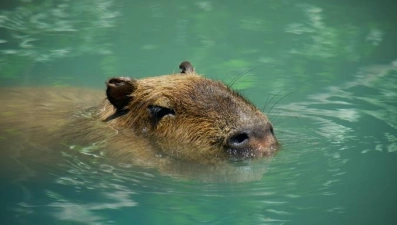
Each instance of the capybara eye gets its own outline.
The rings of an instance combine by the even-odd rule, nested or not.
[[[167,108],[165,107],[154,105],[150,105],[149,107],[149,111],[152,117],[154,122],[156,123],[161,120],[164,116],[169,115],[175,115],[175,111],[172,109]]]

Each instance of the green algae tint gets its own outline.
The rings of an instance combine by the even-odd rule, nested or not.
[[[24,1],[0,2],[0,83],[1,87],[24,86],[74,86],[102,89],[107,78],[114,76],[132,76],[137,78],[175,72],[179,63],[184,60],[190,60],[197,71],[213,79],[221,80],[238,90],[266,113],[273,123],[282,148],[276,156],[263,162],[259,179],[250,182],[206,183],[161,175],[157,171],[109,161],[95,142],[88,146],[67,146],[53,151],[61,157],[60,162],[49,165],[22,156],[8,155],[3,152],[18,152],[18,147],[11,149],[7,146],[27,147],[23,131],[0,129],[1,163],[0,172],[1,224],[394,224],[397,218],[395,212],[397,205],[397,179],[395,174],[397,161],[397,34],[395,25],[397,8],[393,1],[244,1],[150,1],[146,2],[126,1],[84,0]],[[236,166],[248,173],[256,168],[257,162],[245,162]],[[21,135],[17,145],[10,145],[9,135]],[[2,115],[7,117],[7,109],[2,108]]]

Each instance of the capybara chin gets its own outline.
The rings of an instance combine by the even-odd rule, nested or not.
[[[106,99],[101,101],[100,92],[75,88],[3,88],[0,92],[1,103],[3,107],[0,122],[2,137],[20,139],[53,149],[55,145],[71,146],[78,145],[100,144],[112,160],[157,168],[163,171],[173,173],[172,165],[182,162],[179,166],[191,164],[215,164],[227,161],[227,159],[244,159],[259,158],[272,155],[277,150],[278,144],[271,124],[267,117],[252,104],[227,86],[218,81],[211,80],[197,74],[190,62],[181,62],[180,73],[140,79],[125,77],[111,78],[106,83]]]

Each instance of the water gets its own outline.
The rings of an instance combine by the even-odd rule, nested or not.
[[[267,170],[259,180],[239,183],[208,183],[165,176],[155,171],[127,165],[110,164],[103,156],[92,154],[87,148],[78,155],[64,155],[61,163],[49,165],[31,162],[30,168],[18,161],[9,162],[11,167],[24,171],[24,177],[5,170],[1,171],[1,224],[394,224],[396,220],[397,196],[397,180],[395,176],[397,161],[397,53],[396,4],[392,1],[225,1],[153,1],[147,2],[90,0],[72,1],[19,1],[0,2],[0,81],[2,86],[79,86],[104,89],[103,83],[108,77],[124,75],[138,77],[176,72],[179,61],[189,59],[200,74],[229,83],[242,74],[233,86],[266,112],[274,123],[282,149],[267,165]]]

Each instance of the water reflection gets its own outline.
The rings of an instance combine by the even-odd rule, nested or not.
[[[397,151],[397,76],[397,61],[384,65],[363,68],[352,76],[349,71],[355,71],[345,63],[367,59],[365,63],[375,61],[374,48],[383,44],[390,33],[386,28],[392,25],[370,18],[361,24],[349,21],[341,21],[329,12],[349,9],[344,5],[326,8],[324,3],[288,5],[286,1],[274,2],[272,6],[244,4],[233,9],[215,2],[182,2],[174,12],[163,2],[150,4],[137,10],[134,4],[126,8],[129,18],[123,18],[123,27],[118,22],[122,14],[118,9],[116,1],[95,0],[79,1],[60,0],[58,5],[44,1],[23,3],[20,7],[0,13],[0,27],[7,29],[9,36],[1,37],[0,44],[1,49],[0,68],[8,74],[20,76],[20,69],[28,70],[32,62],[43,62],[77,55],[109,55],[103,63],[130,69],[134,66],[141,66],[146,75],[157,69],[163,71],[174,58],[193,57],[205,67],[210,64],[207,74],[227,74],[229,70],[254,67],[256,60],[265,62],[267,70],[246,85],[239,81],[242,89],[249,87],[290,91],[294,86],[311,95],[305,100],[284,105],[276,104],[278,115],[288,122],[276,126],[283,148],[269,164],[261,166],[256,180],[239,183],[200,182],[161,175],[155,171],[135,167],[131,165],[108,162],[95,148],[74,146],[79,154],[63,154],[64,160],[60,165],[43,165],[21,180],[5,179],[2,199],[4,207],[13,216],[11,224],[56,224],[63,223],[98,224],[129,224],[134,222],[144,224],[281,224],[306,221],[340,221],[342,217],[366,218],[361,209],[367,209],[372,216],[378,209],[387,212],[394,209],[393,189],[393,169],[382,164],[396,165],[391,159]],[[255,165],[240,166],[242,174],[251,172]],[[313,94],[316,89],[330,81],[340,84],[318,90]],[[365,208],[361,202],[372,197],[378,201],[368,202],[371,207]],[[117,70],[110,66],[102,71],[112,75]],[[122,51],[114,55],[113,40]],[[22,168],[25,164],[10,160],[10,164]],[[146,32],[138,39],[136,31],[141,29]],[[113,32],[116,27],[125,33]],[[153,66],[152,61],[164,63]],[[166,57],[163,52],[174,52]],[[379,212],[374,218],[382,218]],[[28,146],[20,140],[19,145]],[[21,55],[23,60],[14,58]]]
[[[344,143],[350,138],[356,137],[358,130],[345,122],[356,123],[360,122],[368,116],[374,117],[382,123],[386,123],[389,127],[384,134],[386,139],[390,139],[390,128],[397,129],[397,117],[395,113],[397,109],[396,99],[397,95],[395,91],[397,88],[396,78],[397,74],[397,60],[388,65],[380,66],[375,66],[364,68],[358,72],[353,80],[342,85],[329,87],[328,92],[309,96],[306,102],[291,103],[285,106],[280,107],[283,115],[288,116],[304,118],[315,120],[319,126],[317,133],[327,138],[332,138],[335,142]],[[388,148],[392,148],[390,151],[394,152],[391,142]],[[391,139],[396,138],[391,134]]]
[[[235,214],[244,210],[250,212],[263,212],[251,216],[249,222],[265,221],[269,223],[278,223],[289,220],[296,210],[291,205],[297,203],[308,196],[330,195],[330,187],[337,179],[327,181],[324,174],[313,173],[311,178],[317,182],[308,183],[306,178],[308,171],[307,165],[324,158],[312,151],[305,150],[281,155],[270,168],[270,172],[259,180],[252,182],[223,184],[219,183],[205,183],[188,180],[163,176],[154,171],[137,168],[127,165],[115,165],[92,153],[83,157],[71,154],[64,154],[65,160],[56,171],[48,167],[48,174],[41,170],[40,177],[47,177],[42,190],[33,188],[39,183],[36,179],[26,180],[21,184],[30,192],[30,198],[20,201],[13,211],[22,218],[33,220],[40,216],[53,217],[55,221],[67,221],[85,224],[102,224],[119,223],[124,219],[117,214],[130,214],[132,218],[139,217],[139,212],[143,211],[158,216],[145,218],[144,223],[156,223],[171,215],[174,221],[182,220],[186,222],[202,223],[219,220],[222,224],[229,220],[235,220]],[[321,170],[328,168],[328,164],[316,169]],[[191,218],[187,215],[197,215]],[[337,170],[331,171],[334,175]]]
[[[136,193],[127,185],[132,179],[125,183],[126,178],[117,174],[113,167],[105,164],[95,165],[96,164],[88,161],[83,162],[74,159],[69,161],[69,165],[68,173],[55,174],[51,172],[55,176],[52,185],[47,184],[45,189],[36,194],[37,190],[31,190],[35,194],[31,194],[32,198],[27,201],[20,202],[14,210],[23,218],[32,215],[48,215],[54,217],[55,221],[63,220],[66,221],[78,222],[84,224],[109,224],[114,222],[105,215],[100,212],[104,210],[116,210],[127,209],[136,206],[137,202],[132,198]],[[36,197],[41,196],[45,197],[45,203]],[[45,177],[45,174],[40,175]],[[49,187],[54,185],[54,188]]]
[[[30,2],[25,2],[12,10],[7,11],[5,10],[0,11],[0,27],[6,29],[8,33],[7,37],[1,37],[1,53],[4,55],[13,55],[27,57],[34,61],[39,62],[47,61],[59,58],[74,56],[78,56],[82,54],[108,54],[112,53],[111,46],[109,41],[105,42],[111,29],[116,25],[121,14],[116,8],[115,1],[102,0],[96,1],[75,1],[61,0],[53,4],[52,1]],[[48,43],[54,43],[52,46]]]
[[[52,208],[51,211],[54,211],[53,216],[60,220],[73,221],[82,223],[91,224],[94,222],[97,224],[103,224],[101,223],[107,224],[112,221],[107,220],[105,216],[95,213],[96,211],[109,209],[114,210],[119,210],[123,208],[127,208],[132,207],[138,204],[131,199],[132,192],[119,187],[113,187],[117,189],[112,191],[114,192],[109,193],[110,190],[102,194],[101,199],[103,200],[100,202],[95,201],[88,203],[81,203],[75,202],[65,199],[53,192],[47,190],[47,196],[54,201],[46,206]],[[103,202],[107,199],[110,202]]]

